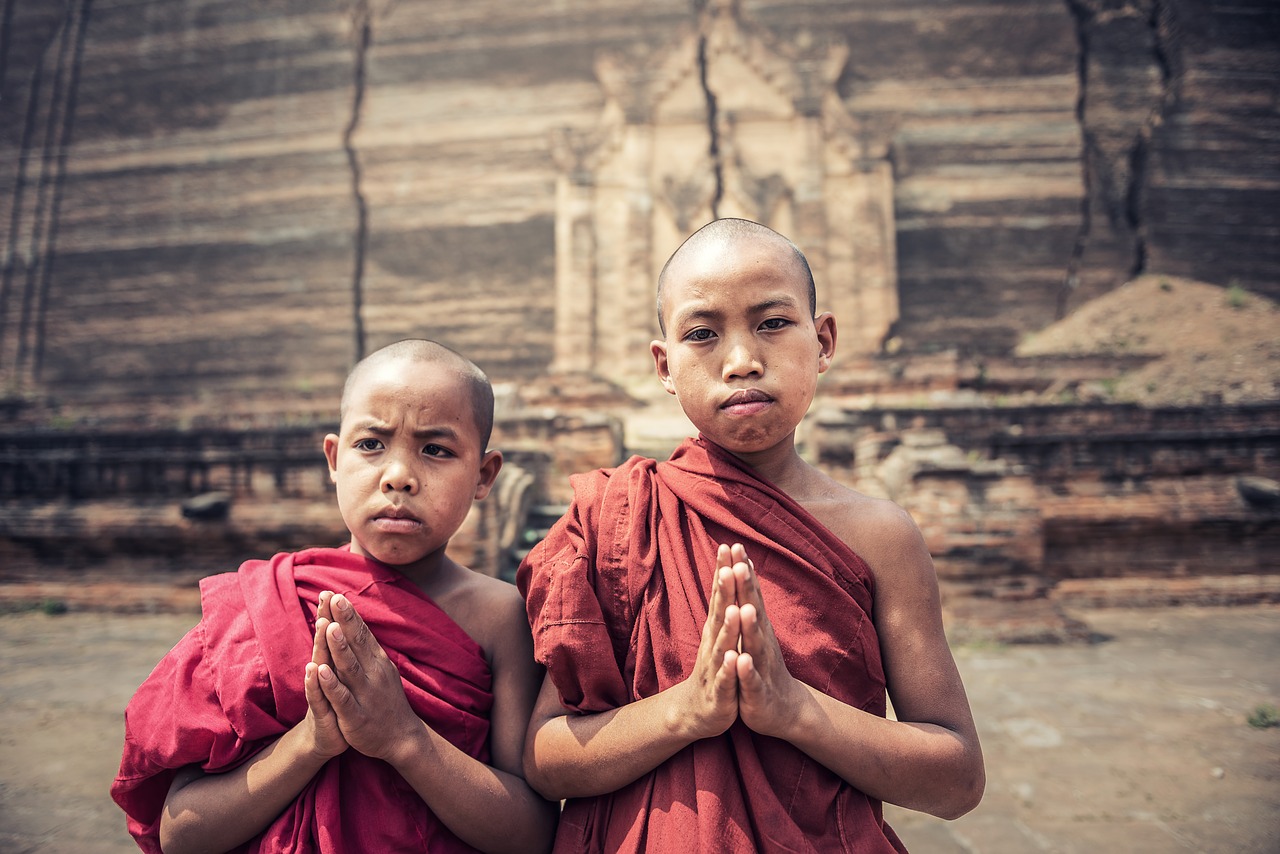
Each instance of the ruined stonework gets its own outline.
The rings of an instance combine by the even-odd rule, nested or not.
[[[1085,602],[1096,605],[1223,604],[1280,601],[1280,409],[1274,403],[1250,406],[1153,408],[1109,405],[847,409],[828,409],[814,417],[807,434],[812,458],[835,478],[863,492],[894,500],[914,515],[934,559],[947,607],[971,632],[1013,641],[1082,639],[1088,630],[1070,620],[1058,605]]]

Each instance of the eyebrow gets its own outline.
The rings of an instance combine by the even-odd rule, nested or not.
[[[459,433],[451,427],[445,426],[416,429],[412,434],[415,438],[421,439],[442,438],[455,440],[459,439]],[[383,422],[367,420],[352,424],[352,432],[366,432],[381,436],[388,436],[397,432],[394,428]]]
[[[800,305],[795,299],[789,296],[780,296],[761,301],[748,307],[747,313],[754,315],[776,309],[785,308],[796,309]],[[673,325],[679,325],[695,320],[723,318],[724,312],[709,308],[697,308],[677,313],[673,320]]]

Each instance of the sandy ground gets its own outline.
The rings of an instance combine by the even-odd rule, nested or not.
[[[1105,610],[1077,613],[1110,640],[1090,646],[964,646],[956,650],[982,736],[989,776],[986,798],[974,813],[950,823],[891,808],[886,813],[914,853],[1019,854],[1026,852],[1280,852],[1280,728],[1256,729],[1245,720],[1260,705],[1280,706],[1280,606],[1229,609]],[[159,657],[196,619],[191,614],[29,613],[0,615],[0,850],[7,852],[126,852],[135,849],[106,790],[119,762],[123,705]]]
[[[1153,361],[1110,382],[1089,384],[1087,397],[1156,405],[1237,404],[1276,400],[1280,393],[1280,338],[1275,333],[1280,320],[1280,306],[1261,295],[1176,277],[1149,273],[1080,306],[1067,317],[1027,337],[1017,348],[1018,356],[1073,355],[1149,356]]]

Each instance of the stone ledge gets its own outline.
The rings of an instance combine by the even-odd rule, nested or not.
[[[1065,606],[1084,608],[1125,607],[1163,607],[1185,605],[1246,605],[1280,603],[1280,575],[1242,575],[1238,576],[1203,576],[1180,578],[1148,578],[1069,579],[1059,582],[1049,593],[1050,600]]]

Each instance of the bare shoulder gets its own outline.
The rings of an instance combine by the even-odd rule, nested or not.
[[[505,581],[478,573],[455,563],[449,575],[449,582],[432,595],[434,600],[471,638],[485,650],[486,657],[493,663],[495,656],[516,646],[522,646],[529,632],[523,600],[515,586]]]
[[[816,481],[817,488],[801,501],[803,506],[842,540],[867,563],[878,582],[885,581],[889,570],[912,566],[932,572],[932,567],[923,538],[913,518],[904,508],[892,501],[867,495],[835,481],[824,474]]]

